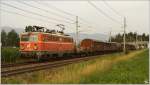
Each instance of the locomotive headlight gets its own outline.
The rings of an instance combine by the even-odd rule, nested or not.
[[[38,49],[37,44],[34,45],[34,46],[35,51],[36,50]]]

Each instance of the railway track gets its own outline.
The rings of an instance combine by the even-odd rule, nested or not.
[[[46,60],[40,62],[36,60],[29,61],[17,63],[9,64],[1,64],[1,68],[6,68],[13,67],[26,65],[31,64],[41,63],[46,62],[53,62],[62,60],[73,59],[73,57],[71,58],[46,58]]]
[[[3,64],[2,63],[1,68],[5,68],[18,66],[25,65],[32,63],[36,63],[36,61],[31,61],[33,62],[30,61],[28,62],[24,62],[11,64]]]
[[[1,77],[5,77],[14,75],[28,72],[38,71],[39,70],[50,69],[66,65],[71,64],[76,62],[85,61],[98,57],[96,56],[89,56],[87,57],[77,58],[65,60],[57,61],[53,62],[49,62],[37,63],[25,65],[25,64],[21,66],[11,67],[8,69],[3,70],[3,68],[1,72]]]

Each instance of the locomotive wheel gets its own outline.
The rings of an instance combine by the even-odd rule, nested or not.
[[[37,58],[36,57],[37,61],[40,61],[42,56],[43,55],[39,52],[36,54]]]
[[[23,58],[25,58],[25,54],[20,53],[22,54],[20,56]]]

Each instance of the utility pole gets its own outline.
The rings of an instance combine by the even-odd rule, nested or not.
[[[141,43],[143,41],[142,36],[141,34]]]
[[[78,27],[78,16],[76,16],[76,49],[78,53],[78,41],[79,43],[78,38],[78,31],[79,33],[78,29],[79,25]]]
[[[109,42],[111,42],[111,34],[112,30],[110,30],[110,33]]]
[[[124,38],[123,36],[124,45],[123,50],[125,54],[126,52],[126,44],[125,46],[126,42],[126,34],[125,36],[126,32],[125,29],[126,31],[126,18],[124,16],[124,20],[122,21],[124,21],[123,25],[124,31]]]
[[[135,43],[137,49],[138,47],[138,43],[137,45],[138,39],[137,41],[138,35],[137,30],[136,32],[136,40]]]
[[[136,38],[135,42],[137,45],[137,30],[136,33]]]

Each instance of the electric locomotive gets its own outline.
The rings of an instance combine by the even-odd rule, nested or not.
[[[29,30],[28,26],[26,29],[26,32],[20,34],[20,51],[22,55],[27,55],[35,57],[38,57],[38,59],[42,57],[53,56],[61,56],[74,53],[75,47],[73,40],[74,39],[69,36],[61,32],[56,32],[53,30],[47,30],[45,33],[42,26],[41,28],[35,26],[34,26],[33,25],[32,30]],[[36,29],[33,29],[34,28]]]

